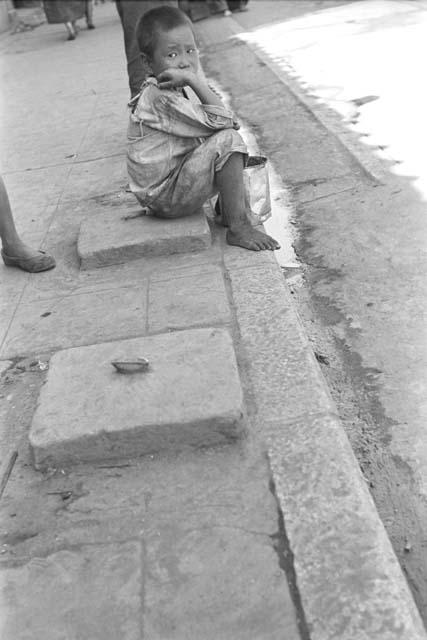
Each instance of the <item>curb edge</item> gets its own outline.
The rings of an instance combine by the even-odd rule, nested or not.
[[[266,443],[272,477],[294,560],[297,584],[312,639],[327,640],[339,637],[343,640],[425,640],[427,636],[417,608],[360,469],[329,391],[289,292],[278,263],[267,264],[227,266],[243,350],[250,364],[248,372],[253,384],[258,413],[255,420],[261,436]]]

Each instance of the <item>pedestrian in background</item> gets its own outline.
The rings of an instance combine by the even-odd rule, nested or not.
[[[179,0],[179,8],[189,16],[192,22],[195,22],[207,18],[214,14],[231,15],[227,5],[226,0]]]
[[[178,0],[116,0],[116,4],[122,25],[124,37],[124,43],[127,61],[127,66],[131,99],[139,93],[142,84],[146,77],[146,71],[143,65],[138,45],[136,40],[135,31],[136,26],[141,17],[148,11],[163,5],[178,7]]]
[[[87,29],[94,29],[93,16],[93,0],[43,0],[43,5],[48,24],[58,24],[63,23],[67,29],[68,35],[68,40],[75,40],[77,33],[76,21],[81,18],[86,17]]]
[[[228,6],[226,0],[206,0],[207,3],[211,14],[218,14],[229,15],[229,11]]]
[[[240,11],[246,11],[247,9],[247,5],[249,0],[227,0],[227,4],[229,9],[231,12]]]

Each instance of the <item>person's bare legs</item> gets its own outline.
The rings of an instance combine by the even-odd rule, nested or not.
[[[53,257],[31,248],[22,241],[17,232],[14,221],[6,188],[0,175],[0,236],[3,252],[2,250],[3,260],[5,263],[9,262],[10,266],[16,266],[25,270],[32,271],[40,271],[49,269],[55,267],[55,262]],[[17,264],[10,264],[13,262]]]
[[[273,250],[281,248],[279,243],[270,236],[252,226],[246,214],[245,203],[245,194],[243,180],[244,161],[242,153],[233,153],[226,162],[221,170],[216,173],[216,182],[221,198],[221,205],[224,222],[228,227],[226,237],[228,243],[252,250]]]
[[[25,245],[20,238],[17,232],[14,221],[7,192],[2,178],[0,176],[0,236],[3,248],[6,254],[16,256],[29,257],[30,254],[34,254],[35,252]]]

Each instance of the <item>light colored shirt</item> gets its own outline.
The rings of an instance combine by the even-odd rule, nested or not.
[[[128,132],[128,151],[127,162],[131,189],[142,204],[155,209],[156,200],[164,200],[179,177],[179,172],[185,157],[215,133],[221,130],[234,128],[234,116],[231,111],[221,106],[202,104],[190,87],[185,87],[185,93],[181,90],[162,90],[158,88],[156,79],[150,77],[144,84],[136,106],[130,117]],[[207,172],[206,179],[212,180],[212,176]]]

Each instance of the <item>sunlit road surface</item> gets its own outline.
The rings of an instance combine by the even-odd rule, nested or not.
[[[422,0],[389,1],[366,0],[358,2],[348,2],[343,6],[317,11],[245,34],[240,34],[241,38],[257,45],[286,71],[297,76],[309,91],[343,116],[352,129],[368,136],[364,137],[365,143],[376,148],[376,153],[397,162],[393,169],[397,174],[416,177],[414,185],[427,200],[427,84],[425,80],[425,66],[427,58],[427,2]],[[365,98],[369,101],[360,106],[357,101]]]

